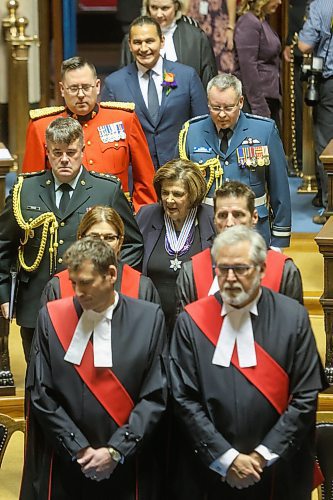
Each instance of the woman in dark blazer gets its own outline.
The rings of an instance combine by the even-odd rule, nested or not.
[[[208,83],[217,73],[217,69],[215,57],[210,43],[207,36],[199,27],[197,22],[191,18],[181,14],[182,4],[181,0],[143,0],[143,14],[148,15],[153,18],[160,24],[165,40],[165,45],[163,51],[162,56],[169,60],[174,61],[193,67],[198,74],[205,89]],[[121,53],[121,67],[125,66],[133,62],[133,58],[129,48],[128,35],[123,38]]]
[[[281,3],[281,0],[242,0],[238,11],[240,16],[236,24],[234,39],[236,51],[236,68],[235,73],[242,82],[245,96],[249,109],[243,108],[253,114],[273,118],[280,129],[279,115],[281,96],[280,73],[280,62],[281,44],[278,36],[272,29],[267,21],[266,16],[273,13]]]
[[[137,215],[136,219],[144,240],[143,274],[150,277],[158,291],[161,301],[162,308],[165,314],[168,333],[171,334],[176,314],[176,281],[183,262],[188,261],[194,255],[204,249],[211,247],[215,233],[213,221],[213,207],[202,204],[206,191],[206,182],[199,169],[192,161],[176,159],[167,163],[156,172],[154,179],[154,187],[160,203],[143,206]]]

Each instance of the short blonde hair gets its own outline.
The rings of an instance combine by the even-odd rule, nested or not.
[[[176,13],[175,18],[176,20],[180,18],[181,17],[184,6],[182,4],[182,0],[172,0],[173,4],[175,4],[176,8]],[[143,0],[142,5],[141,15],[150,15],[149,9],[150,1],[152,0]]]

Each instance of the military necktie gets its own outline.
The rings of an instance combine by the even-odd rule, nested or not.
[[[64,215],[70,200],[70,191],[72,191],[72,187],[68,184],[66,183],[64,183],[60,185],[59,188],[62,192],[63,193],[61,197],[59,206],[59,210],[62,215]]]
[[[221,129],[219,133],[221,140],[220,150],[221,150],[225,155],[228,149],[228,136],[230,132],[230,128],[225,128],[227,129]]]
[[[156,122],[158,117],[159,111],[159,103],[158,96],[155,83],[153,77],[153,72],[154,71],[150,70],[146,72],[149,77],[148,88],[148,109],[150,114],[153,121]]]

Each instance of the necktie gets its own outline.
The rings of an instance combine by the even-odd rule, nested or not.
[[[153,76],[153,73],[151,69],[147,73],[149,77],[148,88],[148,109],[152,119],[156,123],[159,111],[159,103],[158,96],[154,80],[152,76]]]
[[[60,198],[59,210],[62,215],[65,213],[67,207],[70,200],[70,194],[69,194],[72,189],[72,188],[69,184],[65,183],[64,183],[60,185],[59,188],[63,193],[61,199]]]
[[[221,149],[222,153],[226,154],[228,147],[228,135],[230,131],[230,129],[228,128],[226,129],[221,129],[219,133],[221,140],[220,151]]]

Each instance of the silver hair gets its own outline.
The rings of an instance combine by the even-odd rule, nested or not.
[[[239,99],[242,95],[242,84],[240,80],[234,75],[225,73],[221,73],[212,78],[209,82],[207,86],[207,95],[213,87],[217,87],[216,88],[221,91],[226,90],[230,88],[233,88]]]
[[[265,241],[261,235],[256,231],[243,225],[236,225],[224,231],[216,236],[211,252],[214,260],[216,261],[218,255],[223,247],[236,245],[242,242],[249,242],[251,246],[249,256],[254,266],[261,265],[266,261],[267,249]]]

